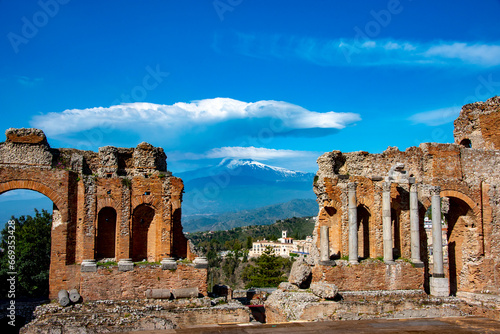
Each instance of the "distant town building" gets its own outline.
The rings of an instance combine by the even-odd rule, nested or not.
[[[282,237],[275,241],[264,240],[253,242],[252,250],[249,253],[249,257],[258,257],[263,254],[266,249],[269,248],[272,250],[271,254],[284,257],[289,257],[293,254],[300,255],[305,255],[309,254],[312,243],[312,237],[308,236],[305,240],[294,240],[293,238],[287,237],[287,231],[282,231]]]

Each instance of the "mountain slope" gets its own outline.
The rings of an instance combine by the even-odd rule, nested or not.
[[[255,209],[229,213],[217,214],[202,216],[195,216],[183,217],[183,222],[184,232],[189,232],[225,230],[237,227],[255,225],[268,225],[274,223],[276,220],[294,217],[305,217],[316,216],[318,212],[318,205],[315,200],[309,199],[297,199],[288,202],[275,205],[271,205]]]
[[[311,186],[315,174],[289,170],[284,168],[266,165],[259,162],[247,159],[238,160],[232,159],[224,159],[218,165],[183,173],[175,174],[184,180],[185,190],[183,201],[183,214],[187,216],[203,214],[214,214],[247,210],[290,201],[294,199],[316,199]]]

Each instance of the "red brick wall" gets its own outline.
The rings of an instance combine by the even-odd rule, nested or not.
[[[80,293],[85,301],[105,299],[117,300],[122,299],[140,299],[145,298],[144,292],[148,289],[168,289],[190,287],[198,287],[200,293],[207,296],[207,269],[197,269],[192,266],[179,264],[176,270],[164,270],[159,266],[136,266],[133,271],[120,272],[117,267],[107,268],[100,267],[96,272],[81,272]]]
[[[312,272],[312,282],[324,281],[335,284],[340,291],[386,290],[423,289],[424,285],[424,268],[415,268],[409,263],[402,261],[398,261],[393,265],[387,265],[378,261],[362,262],[357,265],[348,265],[346,261],[338,261],[340,265],[334,266],[328,266],[314,265]]]

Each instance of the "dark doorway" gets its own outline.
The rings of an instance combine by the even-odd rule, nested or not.
[[[111,258],[115,258],[116,230],[116,219],[117,215],[115,209],[110,207],[106,207],[101,209],[98,215],[98,219],[96,235],[96,259]]]
[[[132,221],[131,257],[133,261],[139,261],[148,260],[148,251],[154,244],[154,237],[152,228],[152,224],[155,214],[155,210],[151,206],[144,204],[137,206],[134,211]]]
[[[370,257],[370,232],[369,227],[370,229],[369,223],[371,215],[367,208],[363,205],[359,205],[357,209],[358,225],[358,252],[360,257],[365,259]]]

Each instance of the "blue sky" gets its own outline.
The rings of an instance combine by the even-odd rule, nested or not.
[[[175,173],[216,163],[225,157],[248,158],[291,169],[315,172],[317,156],[332,150],[381,152],[391,145],[404,149],[422,142],[452,142],[453,122],[463,104],[500,94],[500,1],[425,1],[421,0],[359,1],[308,1],[212,0],[206,1],[52,0],[32,1],[0,0],[0,93],[1,127],[37,127],[44,130],[52,147],[71,147],[94,150],[106,145],[133,147],[143,140],[164,148],[168,156],[168,167]]]

